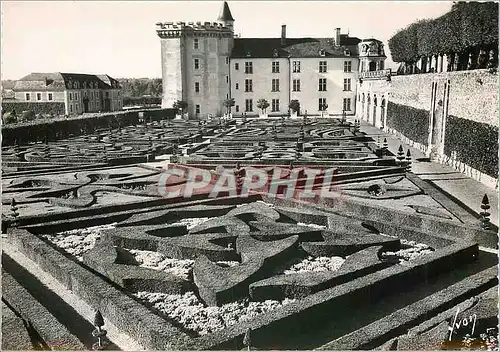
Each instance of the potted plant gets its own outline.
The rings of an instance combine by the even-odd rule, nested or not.
[[[223,105],[226,109],[225,117],[230,118],[232,117],[231,110],[231,108],[235,105],[235,101],[234,98],[232,98],[224,100]]]
[[[300,111],[300,102],[297,100],[292,100],[289,105],[289,107],[291,111],[291,117],[297,117]]]
[[[259,117],[266,118],[267,118],[267,111],[266,111],[269,106],[270,105],[266,99],[265,99],[262,98],[257,101],[257,108],[261,110],[261,113]]]
[[[180,118],[183,119],[184,117],[184,113],[188,106],[187,102],[182,100],[178,100],[173,104],[173,108],[177,110],[180,114]]]

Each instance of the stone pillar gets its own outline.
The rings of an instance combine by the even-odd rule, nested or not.
[[[442,72],[446,72],[448,71],[449,61],[449,56],[446,54],[445,53],[442,57]]]
[[[431,70],[432,57],[427,57],[427,63],[426,72],[430,72]]]
[[[387,134],[388,131],[387,120],[388,100],[389,96],[387,92],[385,95],[385,102],[383,112],[383,122],[384,130]]]
[[[437,57],[437,68],[436,72],[438,72],[438,73],[442,72],[443,64],[443,57],[440,53]]]
[[[380,128],[383,126],[382,119],[383,119],[382,112],[381,101],[379,101],[377,106],[375,108],[375,119],[374,123],[375,127]]]

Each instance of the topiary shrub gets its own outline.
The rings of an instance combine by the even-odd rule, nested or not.
[[[3,122],[6,124],[17,123],[18,119],[17,120],[17,115],[13,112],[8,112],[4,114],[3,115]]]
[[[444,152],[446,156],[451,157],[454,151],[456,154],[456,159],[494,178],[498,178],[498,127],[470,120],[460,118],[450,115],[447,119],[446,126]]]
[[[387,126],[396,130],[415,142],[428,146],[429,126],[429,116],[430,112],[426,110],[413,108],[413,107],[393,103],[389,101],[387,105]]]

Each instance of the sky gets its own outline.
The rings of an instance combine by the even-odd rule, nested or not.
[[[161,77],[160,40],[155,31],[157,22],[180,21],[216,21],[222,5],[222,1],[73,1],[22,1],[2,0],[2,4],[1,79],[18,79],[32,72],[50,72],[105,73],[117,78]],[[400,29],[417,20],[438,17],[450,10],[453,2],[445,1],[400,1],[260,1],[228,1],[235,23],[235,32],[243,37],[280,37],[282,24],[287,24],[287,37],[333,37],[335,28],[340,27],[342,32],[362,39],[374,37],[384,42],[387,57],[386,67],[396,68],[391,59],[387,40]]]

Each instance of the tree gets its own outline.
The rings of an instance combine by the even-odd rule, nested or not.
[[[32,110],[27,110],[29,111],[24,111],[22,115],[22,120],[25,121],[31,121],[36,119],[36,115],[35,114]]]
[[[186,102],[182,100],[178,100],[173,104],[173,108],[179,111],[182,116],[184,115],[184,111],[186,110],[188,106],[187,102]]]
[[[262,98],[257,101],[257,108],[261,109],[263,115],[264,114],[265,114],[266,109],[269,107],[269,104],[267,100],[263,98]]]
[[[298,114],[300,110],[300,102],[297,100],[292,100],[289,105],[289,107],[290,109]]]
[[[4,114],[3,113],[3,117],[4,123],[8,124],[13,123],[17,123],[17,116],[15,115],[15,111],[11,111],[13,112],[8,112]]]
[[[231,112],[231,106],[232,108],[235,104],[235,102],[234,98],[232,98],[224,100],[223,104],[226,109],[226,113],[229,115]]]
[[[323,119],[323,115],[324,111],[326,111],[328,109],[328,105],[329,104],[325,103],[321,105],[320,104],[321,112],[321,116]]]

